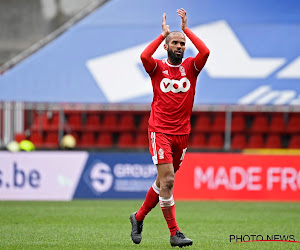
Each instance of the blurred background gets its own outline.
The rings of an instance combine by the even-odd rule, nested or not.
[[[98,197],[106,192],[107,197],[142,197],[155,176],[148,150],[147,126],[152,98],[152,89],[150,79],[143,69],[139,56],[145,47],[160,34],[162,13],[167,12],[167,21],[172,30],[180,30],[180,21],[175,10],[183,6],[188,12],[188,27],[210,47],[211,55],[198,80],[194,107],[191,119],[192,129],[187,157],[192,159],[194,154],[198,157],[196,161],[188,160],[184,163],[192,169],[197,166],[221,166],[213,160],[222,158],[224,153],[246,157],[244,161],[236,160],[232,155],[223,163],[230,172],[231,166],[239,166],[243,169],[250,167],[254,158],[250,154],[265,154],[278,156],[282,162],[288,161],[295,171],[290,173],[294,177],[298,174],[300,147],[300,30],[299,1],[217,1],[151,1],[147,2],[135,0],[122,1],[116,0],[0,0],[0,23],[1,27],[0,48],[0,167],[11,166],[13,161],[27,167],[24,152],[12,154],[6,151],[36,151],[31,157],[42,152],[44,159],[50,160],[57,151],[65,152],[71,163],[77,161],[66,150],[78,153],[83,159],[76,176],[68,177],[69,171],[53,180],[63,187],[67,187],[70,179],[81,180],[72,184],[71,193],[66,199],[74,197]],[[92,185],[92,170],[95,166],[102,179],[103,190]],[[275,163],[268,157],[256,163],[261,169],[261,174]],[[197,55],[197,51],[188,40],[185,57]],[[134,186],[143,193],[133,191],[130,187],[135,178],[145,180]],[[160,46],[155,55],[156,59],[166,57],[164,50]],[[16,169],[12,173],[3,169],[4,177],[19,173]],[[290,196],[295,198],[299,188],[299,184]],[[125,172],[121,171],[118,164],[126,164]],[[63,159],[57,163],[64,167],[66,163]],[[212,153],[213,157],[205,156],[201,153]],[[203,197],[195,191],[195,199]],[[273,198],[266,192],[265,197]],[[142,174],[134,176],[135,171]],[[107,178],[106,173],[114,177]],[[200,159],[207,159],[206,164]],[[104,164],[97,165],[98,160]],[[225,198],[218,195],[214,198]],[[287,173],[286,178],[292,178]]]

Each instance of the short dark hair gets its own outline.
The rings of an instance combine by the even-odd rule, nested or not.
[[[171,39],[170,35],[175,33],[179,33],[183,35],[185,38],[185,35],[180,31],[173,31],[169,33],[169,34],[165,39],[165,43],[168,44],[169,43]]]

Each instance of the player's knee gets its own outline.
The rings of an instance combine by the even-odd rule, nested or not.
[[[171,190],[173,188],[174,182],[174,175],[170,175],[165,178],[164,179],[164,187],[169,190]]]

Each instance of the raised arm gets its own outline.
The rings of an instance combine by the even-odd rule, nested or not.
[[[143,52],[142,51],[141,58],[142,62],[145,69],[148,73],[152,72],[156,66],[156,63],[153,57],[152,56],[155,52],[161,43],[170,32],[169,27],[169,25],[166,25],[166,15],[164,12],[162,22],[162,33],[153,41],[147,46]]]
[[[195,58],[195,66],[198,71],[200,71],[204,66],[210,53],[209,49],[206,46],[203,41],[194,34],[187,26],[187,18],[186,11],[182,8],[179,10],[177,10],[178,15],[181,17],[181,27],[183,31],[195,46],[197,48],[198,52],[198,53]]]

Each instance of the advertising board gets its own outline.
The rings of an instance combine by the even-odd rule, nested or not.
[[[181,168],[178,172],[175,179],[174,195],[175,199],[194,200],[210,199],[217,200],[247,200],[300,201],[300,156],[253,155],[214,153],[187,153]]]
[[[153,164],[149,153],[99,153],[77,152],[20,152],[16,153],[0,152],[0,200],[58,200],[87,199],[143,199],[156,178],[157,170]],[[174,196],[176,200],[233,200],[256,201],[300,201],[300,156],[294,155],[255,155],[215,153],[186,153],[182,166],[175,176]]]

